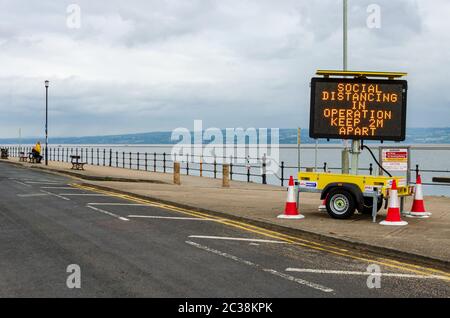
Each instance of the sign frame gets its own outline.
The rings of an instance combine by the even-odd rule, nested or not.
[[[310,118],[309,136],[314,139],[336,139],[359,140],[397,141],[395,142],[405,141],[406,137],[407,100],[408,84],[407,80],[378,79],[358,78],[343,78],[315,77],[311,79]],[[316,82],[335,83],[348,83],[361,84],[365,83],[370,84],[400,84],[403,86],[402,93],[402,103],[401,107],[402,117],[400,120],[401,130],[400,135],[374,136],[346,136],[337,134],[317,133],[314,132],[315,128],[314,121],[316,114],[315,100],[316,94]]]

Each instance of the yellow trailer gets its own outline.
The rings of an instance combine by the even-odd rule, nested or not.
[[[387,201],[389,197],[389,191],[395,178],[398,190],[399,197],[410,196],[413,192],[413,187],[408,185],[405,178],[401,177],[374,176],[308,172],[300,172],[298,175],[298,184],[300,192],[316,192],[321,193],[321,200],[326,200],[326,206],[328,214],[332,217],[338,219],[345,219],[349,218],[354,214],[356,209],[361,213],[366,214],[371,214],[375,218],[377,213],[381,208],[383,204],[383,199]]]

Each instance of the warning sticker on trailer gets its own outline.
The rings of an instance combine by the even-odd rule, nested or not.
[[[300,181],[300,187],[304,188],[317,189],[318,187],[318,183],[316,182],[304,181]]]

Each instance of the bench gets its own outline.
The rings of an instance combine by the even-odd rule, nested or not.
[[[36,158],[31,151],[30,153],[28,153],[29,164],[30,163],[35,163],[40,164],[42,159],[42,157]]]
[[[84,170],[84,165],[88,163],[86,162],[81,162],[81,156],[70,156],[72,165],[72,170]]]
[[[1,156],[0,158],[3,159],[8,159],[9,155],[9,150],[6,148],[1,148]]]
[[[28,156],[26,156],[24,152],[20,152],[19,155],[19,161],[22,162],[27,162]]]

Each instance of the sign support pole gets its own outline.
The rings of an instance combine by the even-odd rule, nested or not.
[[[352,157],[351,168],[351,174],[356,175],[358,175],[359,161],[359,155],[361,152],[361,140],[352,140],[351,157]]]
[[[301,148],[300,150],[301,140],[301,128],[298,128],[298,140],[297,144],[298,150],[297,148],[298,152],[298,172],[301,172],[301,159],[300,154]]]
[[[343,70],[346,71],[348,70],[348,0],[343,0]],[[348,144],[346,140],[344,140],[344,148],[342,151],[342,162],[341,160],[342,173],[349,173],[349,159],[348,161],[349,151]],[[352,144],[352,150],[353,148],[353,142]]]

